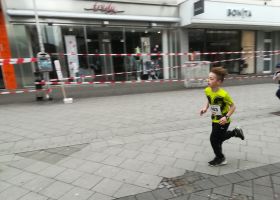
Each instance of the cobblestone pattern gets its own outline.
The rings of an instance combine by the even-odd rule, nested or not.
[[[116,96],[87,99],[75,99],[74,103],[65,105],[59,101],[22,104],[9,104],[1,107],[0,116],[4,116],[0,119],[0,200],[110,200],[123,197],[134,200],[179,199],[214,199],[239,198],[265,199],[278,198],[279,185],[278,178],[279,168],[275,163],[280,163],[280,131],[279,116],[270,113],[279,111],[279,99],[274,95],[277,85],[267,84],[227,87],[237,106],[237,111],[233,117],[232,128],[238,125],[242,127],[246,137],[244,141],[237,138],[233,138],[225,143],[223,148],[229,164],[221,167],[208,167],[207,162],[214,157],[209,143],[210,123],[210,113],[203,117],[199,116],[198,111],[206,100],[202,90],[191,90],[123,96]],[[247,191],[240,183],[251,181],[252,185]],[[81,149],[77,148],[80,144]],[[85,143],[89,144],[83,147]]]
[[[201,173],[188,171],[184,175],[175,178],[163,179],[159,185],[159,189],[141,194],[120,198],[117,200],[145,200],[149,199],[154,200],[205,200],[274,200],[280,200],[280,163],[268,165],[220,176],[214,176]],[[154,195],[159,194],[161,195]]]

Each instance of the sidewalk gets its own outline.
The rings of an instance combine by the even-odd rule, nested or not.
[[[228,199],[233,200],[280,200],[280,162],[275,164],[259,167],[219,176],[214,176],[197,172],[188,171],[182,176],[174,178],[164,179],[160,184],[158,189],[148,192],[117,199],[120,200],[194,200],[224,200]]]
[[[122,84],[118,84],[84,85],[75,85],[77,86],[70,85],[66,85],[65,88],[68,97],[76,99],[95,97],[113,96],[120,95],[136,94],[149,93],[169,91],[181,90],[185,90],[184,82],[162,82],[160,83],[138,83],[130,84],[132,83]],[[254,84],[273,83],[272,77],[266,77],[270,75],[229,75],[228,80],[224,81],[226,86],[242,85]],[[27,103],[31,102],[34,103],[36,98],[36,93],[25,93],[23,94],[18,94],[0,95],[0,105],[3,105],[13,103]],[[55,100],[60,100],[63,98],[62,93],[60,86],[56,86],[52,86],[53,90],[53,96]],[[260,76],[256,78],[255,76]]]
[[[11,200],[109,200],[113,199],[150,200],[171,199],[175,200],[190,199],[243,199],[261,200],[270,199],[279,199],[280,147],[280,131],[279,117],[276,112],[280,111],[279,101],[275,96],[277,84],[259,84],[255,85],[230,86],[226,87],[232,96],[237,106],[230,129],[240,124],[245,133],[245,141],[233,138],[225,143],[223,147],[229,164],[221,167],[209,167],[207,162],[214,157],[209,141],[211,126],[209,113],[202,118],[197,113],[206,100],[202,89],[181,90],[175,91],[89,98],[75,98],[73,104],[64,104],[61,100],[37,102],[13,103],[2,104],[0,111],[1,120],[0,149],[0,199]]]

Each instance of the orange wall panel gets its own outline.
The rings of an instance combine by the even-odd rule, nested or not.
[[[4,16],[2,11],[0,7],[0,34],[1,32],[0,39],[0,58],[11,58],[11,52],[8,37],[5,22]],[[15,73],[14,66],[10,64],[4,64],[2,67],[2,71],[5,85],[6,89],[16,89],[17,87],[16,77]]]

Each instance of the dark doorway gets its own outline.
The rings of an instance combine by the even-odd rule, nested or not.
[[[121,32],[110,32],[111,36],[112,53],[114,54],[115,53],[117,54],[122,53],[126,53],[124,49],[124,44],[123,33]],[[126,72],[125,66],[124,63],[124,56],[113,56],[113,61],[114,71],[115,73]],[[116,81],[121,80],[126,80],[126,75],[125,73],[121,73],[123,74],[115,75],[115,79]]]
[[[0,66],[0,89],[5,89],[5,86],[3,78],[2,69],[3,66]]]

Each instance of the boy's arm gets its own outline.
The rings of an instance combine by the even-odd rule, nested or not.
[[[274,77],[273,75],[273,80],[278,79],[276,78],[280,77],[280,70],[279,72],[275,72]]]
[[[230,107],[229,111],[227,112],[226,116],[222,117],[220,120],[219,124],[223,125],[227,123],[228,118],[230,118],[230,117],[234,112],[236,108],[236,107],[233,103]]]
[[[204,107],[200,110],[200,116],[201,116],[205,113],[206,113],[209,107],[209,103],[208,100]]]
[[[229,117],[234,113],[234,112],[236,108],[236,107],[233,103],[230,107],[230,108],[227,114],[225,115]]]

